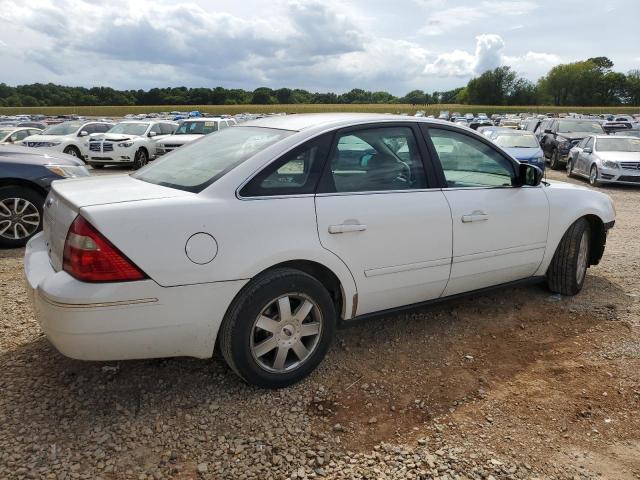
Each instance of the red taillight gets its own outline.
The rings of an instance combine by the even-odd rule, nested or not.
[[[78,216],[70,227],[65,242],[63,258],[63,270],[79,280],[86,282],[119,282],[140,280],[148,277],[90,224],[82,216]]]

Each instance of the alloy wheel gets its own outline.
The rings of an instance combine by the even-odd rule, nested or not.
[[[579,286],[582,283],[584,279],[588,265],[588,261],[589,241],[588,231],[585,230],[581,236],[579,245],[577,262],[576,271],[576,281]]]
[[[272,300],[262,310],[253,324],[250,347],[253,358],[261,368],[269,372],[278,373],[288,372],[297,368],[310,358],[317,347],[321,336],[323,319],[318,305],[309,297],[301,293],[290,293]]]
[[[0,236],[7,239],[14,240],[19,240],[27,238],[35,233],[40,225],[40,214],[36,206],[28,200],[16,197],[3,199],[0,203]]]

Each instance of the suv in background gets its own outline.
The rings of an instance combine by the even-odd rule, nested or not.
[[[87,158],[89,143],[87,137],[92,134],[96,134],[103,133],[109,130],[114,124],[103,122],[70,121],[53,125],[37,134],[26,137],[21,143],[25,146],[35,148],[45,147],[60,151],[67,154],[83,159]]]
[[[156,157],[156,148],[157,142],[171,135],[176,131],[178,124],[170,121],[125,121],[116,125],[103,135],[92,137],[89,143],[89,154],[88,163],[94,168],[99,169],[106,165],[127,165],[135,169],[140,168]]]
[[[596,134],[605,134],[601,121],[585,119],[555,118],[543,120],[536,131],[542,149],[544,153],[545,158],[549,159],[550,168],[556,170],[562,168],[566,163],[569,151],[573,148],[584,138],[589,135]]]

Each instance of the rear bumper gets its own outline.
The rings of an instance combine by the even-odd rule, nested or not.
[[[64,355],[81,360],[120,360],[180,356],[206,358],[212,355],[218,330],[228,306],[246,281],[235,281],[173,287],[161,287],[151,280],[124,283],[94,284],[80,282],[63,271],[57,272],[51,267],[43,236],[39,234],[32,238],[26,248],[24,267],[28,290],[37,320],[50,342]]]

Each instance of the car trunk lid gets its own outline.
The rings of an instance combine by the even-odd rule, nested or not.
[[[127,175],[114,175],[79,179],[63,180],[53,182],[51,191],[45,202],[44,208],[43,231],[52,266],[57,271],[62,269],[64,246],[69,227],[80,212],[82,208],[90,206],[186,196],[192,196],[196,194],[137,180]]]

